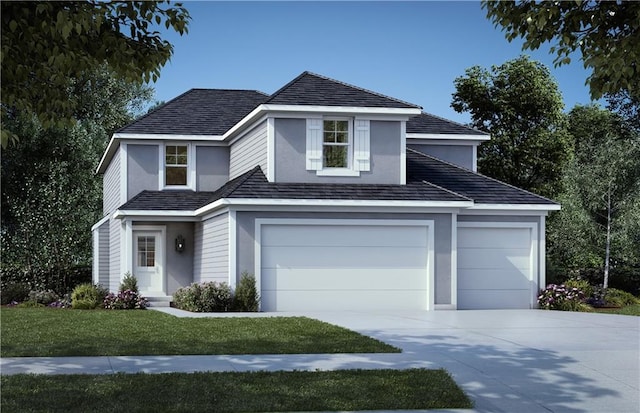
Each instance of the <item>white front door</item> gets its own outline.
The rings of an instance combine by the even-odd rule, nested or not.
[[[164,293],[163,260],[163,256],[162,231],[133,231],[134,260],[133,267],[135,277],[137,278],[139,290],[143,294],[152,292],[155,293]]]

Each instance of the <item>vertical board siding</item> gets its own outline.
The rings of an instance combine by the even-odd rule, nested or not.
[[[197,223],[195,227],[194,240],[194,282],[208,282],[212,281],[229,283],[229,245],[228,214],[222,214],[207,220],[201,223]]]
[[[238,176],[250,170],[259,164],[264,174],[267,175],[269,166],[267,160],[267,122],[266,120],[260,124],[240,139],[232,144],[230,151],[229,174],[229,179],[233,179]]]
[[[120,249],[121,224],[119,220],[109,219],[109,281],[105,286],[109,288],[110,291],[115,292],[118,290],[121,275],[120,272],[120,253],[121,247]]]
[[[98,232],[98,278],[97,280],[100,285],[105,286],[109,285],[110,252],[109,237],[109,220],[99,227]]]
[[[120,148],[113,157],[103,176],[103,216],[105,216],[116,210],[120,202],[120,177]]]

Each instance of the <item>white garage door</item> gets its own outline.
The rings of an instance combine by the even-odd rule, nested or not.
[[[261,255],[260,260],[262,311],[329,310],[370,310],[427,309],[428,293],[429,227],[413,225],[363,225],[346,222],[342,224],[260,224]]]
[[[458,253],[457,309],[487,309],[530,308],[533,294],[532,288],[536,288],[533,282],[533,258],[532,241],[533,227],[487,227],[481,224],[459,223],[457,237]]]

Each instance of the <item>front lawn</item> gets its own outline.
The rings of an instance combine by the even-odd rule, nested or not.
[[[91,375],[18,375],[1,377],[1,402],[3,410],[14,412],[58,411],[75,412],[161,411],[166,412],[230,412],[337,411],[471,408],[472,403],[445,370],[412,369],[408,370],[348,370],[325,372],[198,373]]]
[[[0,357],[42,356],[91,356],[146,355],[295,354],[400,352],[400,350],[377,340],[337,326],[303,317],[245,318],[179,318],[155,311],[143,310],[116,311],[110,310],[74,310],[39,308],[2,308],[0,312],[1,320]]]
[[[625,315],[640,316],[640,304],[635,304],[617,308],[594,308],[594,311],[600,313],[616,314]]]

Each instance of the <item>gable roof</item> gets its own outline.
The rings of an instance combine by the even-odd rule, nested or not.
[[[251,90],[203,89],[191,89],[115,132],[118,133],[151,134],[202,135],[222,135],[256,107],[267,99],[268,95],[262,92]]]
[[[265,104],[289,105],[367,107],[386,108],[402,108],[421,109],[420,106],[406,102],[355,86],[306,71],[271,95]]]
[[[408,120],[406,126],[406,133],[425,134],[457,134],[485,136],[490,136],[486,133],[478,130],[434,115],[423,112],[421,114],[413,117]]]

